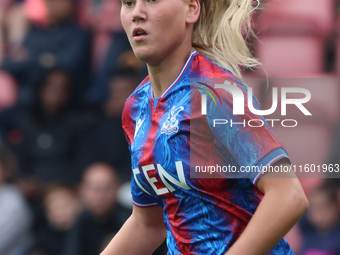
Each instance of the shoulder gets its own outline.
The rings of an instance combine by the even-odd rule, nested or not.
[[[226,77],[234,79],[238,79],[236,75],[231,72],[230,70],[223,67],[219,65],[214,61],[210,58],[204,54],[199,52],[195,52],[197,53],[194,56],[194,60],[191,66],[192,70],[199,71],[202,76],[207,78],[212,76],[217,78],[222,77]]]
[[[7,214],[10,215],[13,219],[17,219],[20,218],[21,222],[26,222],[31,220],[31,212],[24,198],[16,187],[12,185],[11,185],[6,184],[1,187],[0,192],[0,214],[3,216]]]
[[[17,188],[11,185],[6,185],[3,185],[0,190],[0,195],[1,200],[10,202],[10,206],[11,205],[15,204],[20,205],[24,204],[24,200],[21,194]]]
[[[225,99],[229,100],[233,94],[242,92],[243,97],[248,95],[248,89],[245,83],[229,70],[225,68],[220,66],[206,55],[197,52],[194,60],[191,66],[191,77],[196,78],[194,81],[203,83],[209,86],[208,89],[209,90],[215,89],[211,92],[218,94],[218,98]]]
[[[137,95],[144,92],[144,93],[148,92],[145,90],[150,89],[150,85],[151,87],[149,76],[148,76],[146,77],[145,77],[143,81],[138,85],[134,91],[130,96],[129,98]]]
[[[149,76],[147,76],[137,87],[127,99],[126,99],[123,110],[123,116],[134,110],[135,107],[142,101],[148,100],[149,98],[149,93],[151,93],[151,86],[149,78]]]

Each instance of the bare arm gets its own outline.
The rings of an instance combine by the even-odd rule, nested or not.
[[[257,185],[260,190],[264,193],[264,197],[260,203],[255,213],[249,223],[240,237],[229,250],[225,255],[264,255],[268,253],[284,236],[294,225],[306,211],[308,207],[308,203],[303,190],[299,181],[294,173],[284,173],[287,178],[271,178],[277,176],[277,173],[266,173],[259,181]],[[281,165],[282,161],[280,161],[274,165]],[[288,162],[282,164],[289,166]]]
[[[163,218],[163,207],[157,206],[146,208],[141,208],[134,206],[132,214],[106,248],[100,255],[130,255],[141,254],[150,255],[164,240],[166,236],[166,230]]]

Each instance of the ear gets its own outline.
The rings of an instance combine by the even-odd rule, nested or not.
[[[197,21],[199,17],[200,13],[200,4],[199,0],[187,0],[188,2],[188,11],[186,21],[189,24],[195,24]]]

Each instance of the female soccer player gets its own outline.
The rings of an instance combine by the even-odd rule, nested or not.
[[[133,213],[101,255],[150,254],[167,238],[168,254],[222,254],[233,255],[294,254],[283,237],[304,213],[309,204],[297,178],[261,178],[263,171],[253,174],[238,176],[239,178],[190,178],[190,168],[194,160],[201,165],[214,165],[235,166],[239,171],[242,167],[265,166],[289,166],[288,155],[267,124],[257,128],[240,125],[214,128],[211,121],[214,116],[240,122],[242,117],[233,115],[231,94],[220,88],[216,88],[223,107],[215,106],[210,98],[207,104],[206,115],[200,113],[201,100],[200,93],[205,90],[191,84],[199,78],[204,83],[217,79],[231,82],[233,88],[247,96],[247,89],[239,80],[240,73],[238,66],[254,67],[259,63],[250,56],[241,32],[248,27],[243,23],[252,10],[251,0],[122,0],[121,20],[136,56],[147,64],[149,75],[137,88],[127,100],[123,112],[123,128],[130,147],[132,162],[132,181],[131,188],[134,206]],[[251,113],[246,105],[243,120],[262,118]],[[264,177],[276,177],[274,173],[265,173]],[[206,92],[214,86],[205,86]],[[290,172],[284,177],[293,177]]]

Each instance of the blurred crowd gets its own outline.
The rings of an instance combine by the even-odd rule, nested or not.
[[[136,59],[119,21],[120,0],[0,0],[0,255],[98,255],[119,229],[130,214],[132,206],[129,193],[129,183],[131,175],[129,150],[121,126],[121,113],[126,99],[147,74],[145,65]],[[309,193],[310,208],[294,231],[293,247],[299,255],[340,255],[340,182],[334,179],[320,184]],[[333,37],[329,37],[325,48],[322,72],[335,73],[335,45]],[[340,150],[334,149],[331,162],[340,163]],[[164,245],[153,254],[162,255],[167,254]],[[263,41],[271,30],[265,27]],[[260,50],[256,55],[264,62]],[[248,72],[246,76],[258,74]],[[269,72],[272,65],[265,67]]]
[[[0,7],[0,255],[98,255],[130,215],[132,207],[129,188],[131,175],[129,150],[121,126],[121,113],[126,99],[146,75],[146,66],[137,60],[132,52],[126,36],[121,27],[119,15],[121,1],[113,0],[90,0],[86,1],[62,0],[0,0]],[[164,244],[155,254],[166,254]]]

